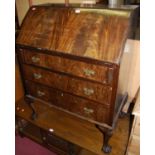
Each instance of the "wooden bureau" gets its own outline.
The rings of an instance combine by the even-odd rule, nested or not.
[[[119,78],[123,73],[121,70],[121,60],[123,53],[123,49],[128,35],[132,13],[132,9],[113,9],[96,6],[87,7],[73,6],[65,7],[62,5],[50,5],[46,6],[34,6],[30,8],[25,18],[20,32],[16,42],[16,50],[20,63],[20,67],[25,90],[25,99],[32,109],[32,118],[35,122],[38,116],[32,103],[37,100],[42,102],[42,104],[47,104],[51,107],[61,110],[85,120],[94,123],[104,135],[103,151],[107,153],[111,151],[108,141],[111,136],[121,110],[127,98],[127,93],[122,90],[121,82],[119,82]]]

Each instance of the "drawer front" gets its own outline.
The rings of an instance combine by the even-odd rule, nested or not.
[[[65,109],[68,110],[69,110],[69,106],[71,105],[67,104],[70,99],[67,95],[63,95],[65,94],[61,91],[59,91],[55,89],[46,87],[46,86],[39,84],[29,81],[26,81],[26,86],[28,94],[35,97],[43,100],[49,102],[49,103]],[[38,92],[42,94],[45,94],[43,95],[38,95]]]
[[[47,85],[48,86],[49,86],[60,89],[65,90],[67,89],[68,82],[68,78],[66,76],[62,76],[56,73],[47,71],[42,69],[37,68],[26,65],[24,65],[23,69],[25,78],[28,80],[31,80],[38,83]]]
[[[112,90],[111,87],[102,85],[96,83],[92,83],[87,81],[87,82],[81,80],[81,81],[72,78],[69,82],[68,84],[68,88],[70,91],[71,92],[79,96],[80,96],[96,101],[104,104],[108,104],[110,103],[111,95]]]
[[[108,123],[108,109],[106,108],[101,104],[93,102],[76,97],[72,96],[67,96],[70,97],[69,106],[70,104],[69,108],[69,112],[70,111],[86,118],[99,122],[104,123]]]
[[[44,54],[43,54],[36,52],[32,52],[27,50],[23,50],[23,52],[21,52],[22,57],[22,61],[27,64],[31,64],[55,70],[67,73],[80,77],[85,78],[96,81],[106,84],[111,84],[112,82],[112,74],[113,70],[111,67],[109,70],[109,68],[105,66],[97,65],[92,64],[78,61],[60,57],[59,56],[55,56]]]
[[[55,73],[51,72],[41,69],[35,67],[27,66],[29,65],[24,65],[24,71],[25,77],[27,80],[31,80],[38,83],[47,85],[48,86],[66,91],[73,94],[87,98],[104,104],[109,104],[110,102],[111,94],[112,90],[110,86],[107,86],[99,84],[81,80],[72,78],[68,76]]]
[[[47,101],[48,102],[52,102],[52,104],[55,104],[56,102],[56,98],[57,92],[53,89],[46,87],[44,87],[40,85],[33,83],[29,81],[26,81],[26,87],[29,95],[31,95],[43,100]]]
[[[68,142],[64,140],[59,138],[51,133],[43,130],[41,130],[42,138],[43,142],[48,146],[51,147],[49,146],[53,146],[60,149],[61,150],[65,151],[63,152],[68,152],[68,148],[69,144]]]
[[[42,99],[61,108],[71,112],[89,119],[97,121],[103,123],[103,122],[106,123],[108,122],[108,114],[109,110],[108,106],[98,103],[91,101],[75,96],[65,93],[61,91],[55,90],[51,88],[47,88],[46,86],[36,84],[29,81],[27,81],[28,85],[28,90],[29,94]],[[43,97],[38,96],[37,91],[38,93],[38,90],[46,93],[47,91],[47,98],[45,94]],[[36,91],[35,89],[36,87]]]
[[[103,105],[99,103],[94,102],[71,95],[66,93],[60,92],[58,92],[57,101],[57,106],[62,107],[60,108],[66,109],[66,110],[76,114],[80,116],[82,116],[88,119],[89,119],[103,123],[103,122],[106,123],[108,122],[108,108]]]

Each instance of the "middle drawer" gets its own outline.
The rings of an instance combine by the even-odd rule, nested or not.
[[[87,81],[81,80],[76,78],[72,78],[72,77],[66,75],[60,74],[42,69],[35,67],[34,67],[27,65],[23,65],[23,69],[25,78],[26,80],[30,80],[38,83],[43,84],[47,86],[65,91],[73,94],[76,95],[90,99],[101,103],[106,105],[110,103],[112,88],[109,86],[101,85],[103,84],[94,83]]]

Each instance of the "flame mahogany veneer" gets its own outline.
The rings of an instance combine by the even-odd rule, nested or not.
[[[94,123],[104,134],[104,138],[103,151],[107,153],[111,151],[108,141],[112,133],[122,107],[126,100],[127,94],[123,97],[119,100],[120,93],[123,96],[119,82],[119,75],[124,73],[119,72],[124,45],[127,38],[130,24],[131,10],[129,9],[111,9],[94,6],[90,8],[82,8],[78,6],[72,6],[66,7],[59,5],[51,5],[47,6],[34,6],[30,8],[25,18],[20,32],[16,42],[17,51],[25,90],[25,98],[33,110],[33,119],[37,119],[35,112],[35,110],[32,105],[34,100],[40,100],[43,104],[47,103],[70,114]]]

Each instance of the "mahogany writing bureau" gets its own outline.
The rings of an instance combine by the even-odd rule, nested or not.
[[[16,41],[16,47],[17,53],[20,63],[20,67],[25,90],[25,99],[32,109],[31,119],[35,121],[39,114],[37,114],[33,106],[33,102],[37,100],[49,106],[65,112],[95,124],[96,126],[104,135],[103,151],[108,153],[112,150],[108,143],[123,105],[127,98],[127,94],[122,88],[119,78],[123,72],[120,71],[121,64],[121,60],[126,39],[127,39],[130,25],[130,19],[132,12],[130,9],[112,9],[94,6],[89,8],[76,6],[65,7],[61,5],[51,5],[47,6],[34,6],[30,8],[24,20],[18,37]]]

